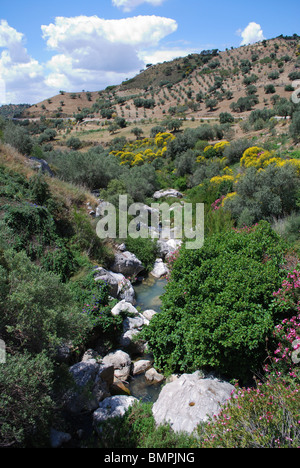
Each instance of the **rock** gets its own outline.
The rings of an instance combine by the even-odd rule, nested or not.
[[[139,401],[135,397],[123,395],[116,395],[107,398],[100,403],[99,407],[93,414],[93,422],[95,427],[99,434],[101,434],[101,429],[100,424],[112,418],[118,417],[122,417],[125,413],[134,403]]]
[[[159,199],[165,197],[183,198],[183,194],[178,191],[174,189],[163,189],[158,191],[157,191],[153,194],[153,198],[155,199]]]
[[[184,431],[191,434],[201,422],[206,422],[209,416],[217,415],[220,412],[222,404],[231,397],[231,393],[235,388],[227,382],[212,378],[201,378],[199,371],[192,374],[184,374],[176,380],[165,385],[161,391],[157,400],[154,404],[152,410],[157,425],[169,423],[175,432]]]
[[[182,242],[180,239],[161,239],[157,241],[158,253],[161,257],[162,259],[166,259],[168,258],[181,246]]]
[[[145,377],[148,382],[153,384],[160,383],[164,380],[164,376],[163,375],[158,373],[153,367],[146,371],[145,376]]]
[[[115,298],[117,298],[121,290],[124,280],[125,282],[125,277],[122,275],[118,275],[101,267],[100,267],[96,269],[95,270],[95,281],[102,281],[107,283],[109,287],[109,293]]]
[[[71,439],[71,435],[68,433],[63,432],[55,430],[56,429],[51,429],[50,434],[50,439],[51,447],[54,448],[58,448],[62,446],[63,444],[68,443]]]
[[[169,270],[167,266],[163,261],[162,259],[156,259],[155,263],[154,264],[153,270],[151,271],[151,275],[157,278],[161,278],[161,277],[166,275],[169,274]]]
[[[53,172],[50,168],[46,160],[35,158],[37,157],[30,157],[26,156],[29,158],[28,162],[30,166],[31,166],[33,170],[42,171],[43,173],[47,173],[48,176],[53,177],[54,177],[54,173]]]
[[[113,272],[122,274],[126,277],[133,277],[137,276],[140,272],[144,270],[144,266],[143,266],[141,261],[132,253],[128,251],[117,253],[115,255],[114,261],[110,268]]]
[[[91,349],[88,349],[84,354],[81,360],[81,362],[85,362],[92,359],[100,358],[99,354],[95,351]]]
[[[110,205],[110,203],[106,201],[103,200],[102,199],[96,209],[96,217],[104,216],[105,215],[105,211]]]
[[[73,350],[73,346],[71,342],[66,342],[61,344],[60,344],[57,349],[55,358],[60,362],[67,363],[70,361],[72,354]]]
[[[123,282],[121,290],[119,294],[119,299],[123,300],[134,305],[136,302],[135,296],[135,292],[133,287],[130,281],[125,279],[124,284]]]
[[[135,353],[135,352],[140,353],[144,351],[146,346],[145,341],[137,340],[136,337],[141,331],[144,325],[148,325],[149,321],[141,314],[136,315],[138,316],[132,317],[127,317],[123,322],[123,332],[120,339],[120,346],[124,348],[128,348],[130,352]]]
[[[113,383],[111,387],[110,386],[111,395],[130,395],[129,383],[120,380],[115,378]]]
[[[105,356],[102,361],[103,363],[109,366],[113,366],[114,370],[114,374],[115,378],[126,381],[130,375],[131,365],[131,359],[129,355],[125,352],[121,350],[116,351],[111,353]]]
[[[141,360],[143,359],[136,361],[133,365],[132,374],[134,375],[138,375],[143,373],[147,371],[152,365],[151,361],[149,360]]]
[[[150,322],[150,321],[157,312],[156,311],[151,309],[148,309],[144,311],[143,310],[142,314],[146,319],[147,320]]]
[[[111,296],[115,298],[124,299],[128,302],[135,304],[135,292],[133,287],[130,281],[122,274],[106,270],[100,267],[95,270],[95,281],[103,281],[107,283],[109,287],[109,292]]]
[[[120,314],[121,311],[127,311],[128,313],[132,313],[138,315],[139,313],[137,309],[129,302],[126,302],[124,299],[117,304],[115,305],[111,311],[112,315],[116,316]]]
[[[146,210],[148,213],[153,214],[159,215],[159,209],[151,207],[148,205],[145,204],[141,206],[142,210]]]
[[[73,413],[84,411],[93,411],[98,405],[101,400],[109,396],[110,396],[110,386],[113,382],[114,374],[114,369],[113,365],[98,362],[94,359],[90,359],[77,363],[70,367],[69,371],[73,378],[76,386],[76,390],[68,392],[66,396],[67,400],[67,409]]]

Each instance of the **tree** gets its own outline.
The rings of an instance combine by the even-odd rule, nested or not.
[[[255,102],[256,104],[257,100],[256,98],[255,100],[255,96],[249,96],[245,97],[240,97],[237,102],[233,102],[230,106],[233,112],[242,112],[251,110]]]
[[[3,134],[5,142],[9,144],[15,148],[21,153],[25,155],[26,154],[30,154],[31,150],[32,150],[33,144],[32,140],[26,129],[10,122],[5,126]]]
[[[274,94],[276,91],[275,87],[273,86],[275,85],[269,84],[267,85],[266,85],[264,89],[265,89],[265,93],[268,94]]]
[[[204,96],[203,92],[201,91],[199,91],[196,95],[196,101],[200,103],[203,102]]]
[[[132,129],[131,132],[133,134],[136,136],[136,139],[139,139],[143,134],[144,133],[142,129],[138,127],[136,127]]]
[[[169,121],[168,121],[167,125],[167,129],[170,131],[174,131],[175,132],[179,130],[183,125],[183,122],[181,120],[177,119],[173,119]]]
[[[66,143],[67,146],[74,150],[77,150],[81,148],[82,144],[79,138],[73,136],[69,138]]]
[[[113,123],[110,125],[109,125],[108,129],[110,134],[115,134],[115,133],[119,128],[120,130],[120,126],[115,122]]]
[[[221,124],[229,123],[233,123],[234,122],[234,118],[231,113],[226,112],[222,112],[224,113],[220,113],[219,119]]]
[[[209,108],[211,112],[212,111],[213,111],[216,106],[217,106],[218,102],[216,99],[210,98],[206,100],[205,105],[206,103],[206,108]]]
[[[38,139],[38,143],[41,144],[45,142],[53,141],[56,136],[57,136],[57,132],[53,129],[49,129],[51,128],[47,129],[40,135]]]

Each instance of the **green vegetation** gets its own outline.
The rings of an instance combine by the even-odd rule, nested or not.
[[[253,375],[265,358],[265,340],[270,338],[274,327],[282,317],[272,309],[272,293],[281,283],[280,266],[285,248],[279,237],[273,232],[268,224],[261,224],[251,231],[239,232],[231,231],[209,237],[202,249],[189,251],[182,250],[180,256],[173,264],[171,279],[168,284],[163,299],[162,313],[155,317],[145,332],[145,337],[154,354],[156,365],[168,372],[191,372],[201,368],[215,369],[230,378],[247,379]]]
[[[111,316],[112,301],[106,284],[94,281],[95,266],[108,267],[113,257],[112,243],[100,240],[96,234],[96,220],[88,212],[98,204],[91,191],[117,207],[119,194],[128,195],[128,203],[137,202],[152,205],[154,191],[172,187],[184,193],[184,201],[205,204],[205,244],[200,250],[186,250],[183,245],[169,260],[170,273],[160,312],[142,332],[157,367],[166,374],[190,372],[200,369],[212,371],[225,378],[236,380],[236,394],[217,417],[198,427],[198,438],[174,433],[169,426],[155,427],[150,404],[136,404],[120,419],[109,421],[103,426],[99,446],[122,448],[299,447],[299,365],[292,363],[293,341],[299,337],[300,219],[300,161],[298,145],[300,136],[300,107],[289,98],[293,90],[289,82],[279,97],[278,79],[284,71],[291,81],[298,78],[296,51],[298,37],[277,39],[285,44],[283,51],[265,41],[261,50],[253,46],[239,51],[207,51],[157,66],[150,66],[139,76],[99,93],[64,94],[63,108],[76,104],[72,121],[47,117],[47,101],[40,120],[8,121],[5,108],[0,119],[0,336],[6,343],[7,361],[0,374],[0,405],[3,409],[0,432],[0,447],[49,447],[49,429],[54,421],[60,420],[61,390],[69,387],[66,369],[57,356],[61,346],[69,345],[72,363],[78,360],[96,337],[104,351],[115,349],[122,329],[123,315]],[[157,255],[157,245],[151,239],[125,239],[127,249],[136,255],[150,272]],[[33,169],[36,159],[46,161],[54,176]],[[95,115],[99,117],[96,129],[86,129],[84,119]],[[198,111],[215,118],[209,123],[195,119]],[[265,88],[259,84],[262,75],[273,81]],[[236,86],[244,92],[235,97]],[[134,88],[135,95],[122,92]]]

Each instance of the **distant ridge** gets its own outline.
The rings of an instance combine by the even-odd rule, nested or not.
[[[61,90],[58,94],[23,110],[23,117],[32,118],[46,117],[59,118],[75,118],[78,122],[87,119],[96,119],[104,122],[118,116],[130,121],[153,118],[161,119],[167,116],[182,118],[192,118],[199,119],[212,116],[216,117],[225,112],[231,113],[236,117],[240,117],[255,109],[263,109],[272,105],[272,100],[282,98],[289,100],[291,99],[293,77],[300,75],[300,36],[296,34],[290,36],[280,36],[276,38],[237,48],[227,49],[221,52],[216,49],[204,51],[155,65],[149,64],[134,77],[118,85],[108,86],[105,90],[93,91],[69,92]],[[234,106],[240,100],[246,102],[251,101],[251,106]]]

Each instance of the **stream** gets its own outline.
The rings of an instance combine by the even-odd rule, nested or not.
[[[157,279],[150,274],[148,277],[136,285],[134,287],[136,294],[136,307],[139,307],[143,310],[152,309],[156,311],[156,312],[160,312],[161,305],[161,301],[160,297],[163,295],[165,286],[166,286],[167,282],[166,278]]]
[[[142,281],[134,285],[136,296],[136,302],[135,307],[139,307],[144,311],[150,309],[154,310],[159,314],[161,307],[161,297],[164,293],[164,289],[167,283],[166,278],[158,279],[150,275]],[[141,374],[130,378],[129,386],[130,394],[143,402],[155,402],[159,395],[161,388],[161,384],[149,384],[145,378],[144,374]],[[140,359],[151,359],[152,355],[143,355]]]

